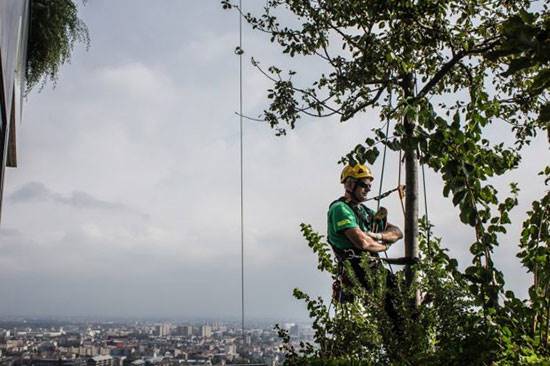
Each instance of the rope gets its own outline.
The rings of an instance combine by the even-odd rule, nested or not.
[[[430,230],[431,232],[428,213],[427,192],[426,186],[425,169],[425,165],[422,158],[425,156],[423,155],[423,157],[419,156],[421,163],[422,174],[423,186],[424,202],[424,206],[427,228],[427,232],[426,236],[427,244],[427,249],[429,253],[431,253],[430,236]],[[415,95],[418,95],[418,85],[416,72],[414,73],[415,89]]]
[[[382,196],[382,190],[384,177],[386,158],[387,148],[387,144],[389,132],[390,120],[389,113],[388,115],[386,125],[386,129],[384,145],[383,156],[380,179],[379,191],[377,203],[377,213],[380,208]],[[390,87],[389,95],[389,99],[390,109],[392,104],[392,93]],[[389,268],[393,276],[393,269],[390,263],[388,263]],[[387,249],[384,253],[386,259],[388,259]]]
[[[380,208],[381,201],[384,176],[386,159],[387,147],[387,143],[389,131],[389,116],[386,125],[386,131],[384,147],[383,154],[383,158],[381,172],[379,190],[378,197],[381,198],[377,200],[377,212]],[[391,104],[391,92],[390,94],[390,106]]]
[[[380,201],[388,196],[392,193],[396,191],[398,191],[403,188],[399,186],[398,187],[391,189],[385,192],[380,195],[373,197],[367,199],[366,201],[368,201],[375,200]],[[378,207],[380,204],[380,202],[378,202]]]
[[[239,111],[240,133],[240,228],[241,250],[241,332],[244,343],[245,331],[245,312],[244,301],[245,297],[244,272],[244,193],[243,185],[244,180],[243,167],[244,166],[243,159],[243,63],[242,40],[242,0],[239,0],[239,69]]]
[[[398,174],[398,187],[402,187],[401,183],[402,169],[402,151],[400,148],[399,152],[399,156],[398,167],[399,165]],[[400,203],[402,210],[404,218],[405,216],[405,209],[403,201],[404,195],[402,190],[400,188],[399,191],[399,197]]]
[[[422,175],[423,184],[424,204],[425,214],[427,226],[427,245],[428,253],[432,254],[431,253],[430,236],[430,230],[431,232],[428,213],[427,192],[426,186],[425,171],[425,166],[424,162],[421,163]]]

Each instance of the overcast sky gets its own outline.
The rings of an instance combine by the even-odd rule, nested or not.
[[[62,68],[56,89],[49,84],[39,93],[34,91],[25,102],[22,124],[18,126],[18,168],[7,171],[0,237],[0,315],[165,317],[170,318],[206,317],[219,319],[240,317],[239,121],[235,113],[238,109],[238,58],[233,52],[238,43],[238,14],[222,10],[218,0],[200,1],[90,0],[80,13],[89,28],[92,44],[88,51],[78,46],[70,63]],[[373,110],[344,125],[333,119],[319,120],[303,119],[296,130],[281,138],[263,124],[246,121],[244,138],[246,318],[306,319],[304,305],[290,295],[294,286],[328,299],[330,279],[316,270],[316,260],[299,233],[299,224],[305,221],[324,234],[327,205],[341,194],[337,161],[381,122]],[[442,184],[438,176],[428,173],[430,215],[436,231],[464,267],[471,260],[468,250],[474,233],[458,224],[457,210],[441,196]],[[520,181],[520,207],[513,212],[518,227],[531,201],[543,195],[543,181],[535,175],[549,158],[545,137],[538,138],[525,153],[522,168],[496,184],[504,193],[507,181]],[[509,288],[524,296],[530,279],[515,257],[519,233],[517,227],[504,236],[496,260],[505,273]],[[264,64],[290,65],[265,36],[245,28],[244,45],[246,60],[253,56]],[[246,62],[244,81],[244,110],[254,116],[263,108],[269,83]],[[384,190],[397,185],[397,156],[390,154]],[[402,226],[403,220],[397,197],[386,198],[391,221]],[[306,76],[321,72],[323,65],[298,59],[292,68],[307,66]],[[511,141],[498,126],[491,133],[496,140]],[[389,255],[403,255],[403,244],[397,243]],[[379,164],[373,170],[379,175]]]

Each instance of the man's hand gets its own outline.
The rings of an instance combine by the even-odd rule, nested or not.
[[[370,237],[378,241],[382,241],[383,239],[382,234],[380,233],[376,233],[369,231],[365,233]]]
[[[379,233],[371,233],[374,235],[380,235],[380,239],[376,239],[375,236],[373,236],[368,233],[366,234],[368,235],[376,240],[378,240],[388,244],[392,244],[399,240],[403,238],[403,235],[400,229],[396,226],[389,223],[387,223],[385,230]]]

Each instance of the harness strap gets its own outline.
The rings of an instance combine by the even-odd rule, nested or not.
[[[391,189],[385,192],[380,194],[379,196],[368,198],[367,201],[373,200],[380,201],[388,196],[392,193],[398,190],[401,196],[401,191],[404,191],[405,187],[404,185],[398,185],[398,187]]]
[[[351,205],[346,201],[345,197],[340,197],[340,198],[332,202],[329,206],[329,207],[333,205],[334,203],[341,202],[345,204],[353,211],[355,215],[357,220],[362,222],[364,225],[368,227],[372,222],[371,218],[372,217],[363,215],[359,210],[359,206],[360,206],[366,211],[368,211],[367,207],[361,203],[355,206]]]
[[[349,280],[346,276],[344,269],[344,262],[348,261],[363,287],[368,288],[363,277],[362,279],[362,271],[360,264],[361,259],[365,257],[365,252],[353,247],[345,249],[339,248],[333,245],[329,242],[335,255],[337,267],[337,278],[333,285],[333,297],[335,296],[339,304],[345,301],[344,286]],[[359,209],[359,205],[355,206],[355,207],[346,202],[345,197],[341,197],[330,204],[329,207],[338,202],[342,202],[350,208],[354,214],[357,221],[362,223],[366,228],[370,228],[371,224],[375,223],[376,219],[374,215],[364,215]],[[373,268],[376,266],[380,265],[380,258],[377,253],[366,253],[366,257],[369,261],[369,267]],[[360,204],[366,212],[369,212],[367,208],[362,204]]]

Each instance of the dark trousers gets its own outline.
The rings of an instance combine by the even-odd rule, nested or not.
[[[365,270],[361,265],[361,258],[354,257],[344,260],[349,262],[356,278],[360,285],[368,292],[373,292],[374,282],[382,271],[385,278],[385,283],[386,287],[384,297],[384,309],[388,316],[392,321],[395,324],[399,323],[399,314],[397,310],[398,303],[395,295],[398,289],[396,276],[387,269],[377,260],[373,260],[369,265],[370,271],[373,273],[367,274]],[[351,281],[346,277],[343,268],[343,264],[340,260],[340,268],[342,287],[340,290],[339,298],[340,302],[353,302],[353,295],[346,290],[346,288],[352,285]],[[376,276],[371,275],[376,274]]]

